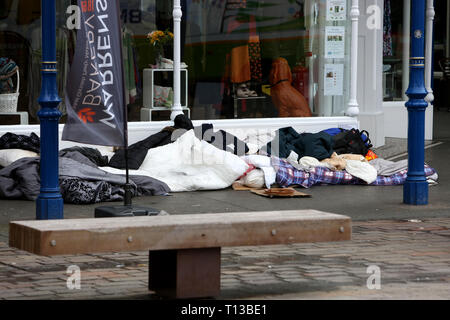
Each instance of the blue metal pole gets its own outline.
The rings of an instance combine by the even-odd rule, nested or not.
[[[59,139],[58,124],[61,114],[57,107],[61,101],[58,95],[56,61],[56,15],[55,0],[42,0],[41,4],[42,20],[42,54],[41,83],[41,93],[38,101],[41,106],[38,116],[40,120],[40,136],[41,140],[40,159],[40,178],[41,180],[40,193],[36,201],[36,219],[40,220],[55,219],[63,219],[63,200],[59,189],[58,149]]]
[[[428,104],[424,99],[427,95],[427,91],[424,84],[424,47],[425,43],[424,39],[425,31],[425,0],[412,0],[411,38],[410,73],[410,82],[406,94],[410,99],[406,104],[408,112],[408,172],[403,191],[403,202],[407,204],[424,205],[428,203],[428,184],[425,177],[424,170],[424,153],[425,125],[425,111]]]

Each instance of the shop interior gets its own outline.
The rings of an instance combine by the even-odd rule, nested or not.
[[[181,25],[181,57],[186,72],[182,73],[182,105],[189,109],[189,114],[192,120],[209,119],[261,118],[312,116],[343,116],[349,93],[350,32],[348,14],[350,1],[339,1],[343,7],[329,8],[320,0],[266,0],[262,1],[242,0],[182,0],[183,15]],[[151,115],[151,121],[169,120],[172,79],[170,70],[156,71],[149,82],[145,72],[157,67],[157,51],[150,44],[147,35],[154,30],[173,30],[172,1],[162,0],[120,0],[123,26],[124,69],[126,82],[126,98],[129,121],[143,121],[143,109],[150,108],[147,95],[151,92],[151,106],[160,106]],[[0,124],[38,124],[40,85],[40,69],[41,15],[40,0],[2,0],[0,4],[0,57],[10,58],[18,67],[18,72],[11,77],[10,87],[3,86],[4,93],[12,93],[18,88],[17,113],[23,112],[22,117],[0,116]],[[384,101],[396,101],[404,99],[402,74],[403,20],[402,2],[385,0],[383,60],[383,77]],[[57,1],[57,62],[59,95],[62,101],[59,108],[63,115],[61,122],[65,121],[64,88],[75,48],[76,30],[67,29],[68,6],[76,4],[76,0]],[[436,1],[434,73],[436,104],[442,104],[439,93],[446,84],[441,62],[448,54],[448,36],[446,16],[448,1]],[[163,47],[164,59],[173,59],[173,46],[168,44]],[[326,34],[327,27],[332,27],[342,33]],[[327,92],[328,84],[334,87]],[[336,50],[329,56],[329,50]],[[26,121],[20,120],[25,115]]]

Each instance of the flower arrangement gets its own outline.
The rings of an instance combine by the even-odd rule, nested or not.
[[[149,40],[152,46],[161,48],[166,44],[172,41],[174,36],[173,33],[167,30],[164,31],[159,30],[153,31],[146,36]]]
[[[151,45],[151,46],[155,48],[155,57],[156,65],[160,65],[161,64],[161,60],[164,56],[164,46],[169,43],[172,43],[174,37],[173,33],[167,30],[164,31],[158,30],[150,32],[147,36]]]

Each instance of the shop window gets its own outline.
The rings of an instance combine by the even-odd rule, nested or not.
[[[19,96],[16,109],[18,113],[25,113],[29,124],[39,124],[37,113],[40,107],[38,101],[41,86],[40,82],[41,56],[41,2],[34,0],[6,0],[0,2],[0,57],[9,58],[19,67],[20,81]],[[58,108],[65,114],[64,95],[65,82],[70,65],[70,58],[73,54],[75,43],[75,33],[66,29],[66,9],[71,4],[71,0],[56,1],[56,36],[58,80],[59,95],[63,101]],[[23,117],[17,117],[21,122],[10,123],[10,117],[0,116],[0,124],[14,124],[23,123]]]
[[[347,1],[289,1],[273,0],[267,1],[232,0],[228,1],[187,1],[185,16],[184,60],[189,68],[189,89],[193,119],[282,117],[297,116],[320,116],[343,115],[347,101],[348,83],[348,58],[349,46]],[[327,16],[330,3],[340,4]],[[327,31],[328,39],[324,37]],[[330,53],[326,54],[326,47]]]
[[[187,80],[187,94],[183,91],[183,104],[189,107],[192,119],[266,118],[300,116],[343,116],[348,101],[350,70],[350,41],[349,0],[181,0],[183,15],[181,25],[181,58],[185,65]],[[145,95],[151,85],[146,83],[145,70],[155,65],[158,52],[150,45],[147,34],[156,30],[173,30],[172,1],[164,0],[120,0],[127,104],[129,121],[141,121]],[[0,56],[10,57],[19,65],[21,81],[18,111],[28,113],[28,124],[38,124],[37,112],[39,108],[41,48],[41,22],[40,1],[22,0],[2,0],[0,4]],[[58,91],[62,101],[59,108],[63,115],[61,123],[65,122],[65,86],[75,48],[76,31],[66,28],[68,6],[76,4],[77,0],[57,0],[56,4]],[[168,120],[170,111],[153,113],[152,120]],[[173,45],[164,45],[163,56],[167,59],[173,59]],[[170,78],[161,85],[171,86]],[[183,75],[183,90],[186,82]]]
[[[404,101],[404,96],[405,84],[402,76],[404,71],[403,55],[403,51],[410,49],[404,47],[405,41],[408,36],[404,34],[403,28],[405,21],[403,14],[403,1],[398,1],[384,0],[383,34],[383,68],[382,72],[383,98],[384,101]]]
[[[409,61],[405,61],[404,57],[408,56],[410,48],[408,47],[410,34],[405,33],[405,25],[411,24],[411,15],[409,11],[409,17],[404,14],[408,14],[405,10],[404,1],[384,0],[383,39],[383,70],[382,74],[383,90],[383,97],[384,101],[403,101],[408,99],[405,93],[409,83]],[[436,103],[439,103],[440,83],[442,76],[440,71],[439,63],[445,56],[446,37],[450,31],[446,26],[446,13],[448,1],[434,1],[435,13],[433,31],[433,60],[434,64],[432,70],[434,75],[432,85]]]

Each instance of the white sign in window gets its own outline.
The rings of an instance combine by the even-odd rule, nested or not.
[[[325,58],[345,58],[345,27],[341,27],[327,26],[325,29]]]
[[[327,0],[327,7],[326,20],[329,21],[345,21],[346,19],[346,0]]]
[[[324,96],[343,96],[344,65],[342,64],[325,64],[324,69]]]

